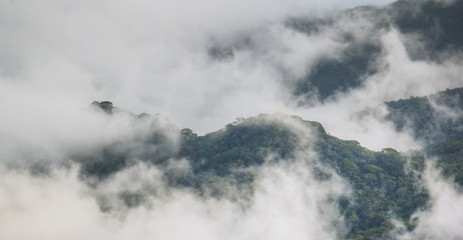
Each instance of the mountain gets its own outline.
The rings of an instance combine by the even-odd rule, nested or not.
[[[333,200],[344,217],[348,228],[347,239],[367,239],[388,238],[390,230],[394,229],[393,220],[400,219],[410,231],[415,227],[415,222],[411,217],[414,212],[427,206],[429,199],[428,192],[417,184],[424,169],[426,156],[437,158],[437,164],[443,171],[444,176],[449,177],[453,176],[456,183],[463,187],[463,143],[462,138],[463,114],[463,87],[444,91],[425,97],[414,97],[385,103],[390,112],[384,120],[391,121],[399,131],[411,131],[417,140],[422,141],[424,148],[410,153],[400,153],[390,147],[377,152],[366,149],[354,140],[343,140],[327,134],[320,123],[282,114],[263,114],[245,119],[241,118],[219,130],[200,137],[190,129],[179,129],[163,120],[160,115],[151,116],[146,114],[136,116],[117,109],[109,102],[95,102],[91,105],[104,115],[127,114],[138,124],[146,123],[149,128],[141,131],[130,138],[101,148],[92,153],[73,155],[72,159],[82,164],[82,176],[94,176],[103,179],[140,161],[166,168],[170,159],[183,159],[187,161],[192,170],[185,174],[165,171],[165,180],[171,187],[190,189],[200,196],[220,198],[227,197],[227,188],[231,186],[239,192],[238,198],[252,199],[255,177],[254,169],[269,164],[287,163],[302,161],[320,182],[327,181],[337,175],[348,181],[352,189],[352,195],[344,195]],[[130,208],[142,204],[144,196],[136,192],[119,195]],[[102,208],[111,211],[110,207],[101,202]]]
[[[252,201],[256,186],[257,170],[273,164],[289,164],[300,163],[312,173],[318,183],[325,183],[339,177],[347,183],[352,191],[331,198],[331,203],[342,215],[347,227],[344,239],[389,239],[398,221],[404,224],[406,232],[416,228],[417,220],[412,216],[416,212],[428,208],[431,200],[428,191],[420,183],[427,162],[435,162],[445,178],[453,180],[459,188],[463,188],[463,87],[443,91],[429,96],[415,97],[385,103],[389,112],[384,120],[392,123],[398,132],[411,132],[416,141],[422,144],[422,149],[401,153],[391,148],[375,151],[362,147],[356,140],[344,140],[328,134],[320,123],[282,114],[262,114],[254,117],[240,118],[217,131],[201,136],[188,128],[180,129],[160,115],[132,114],[115,107],[108,101],[92,103],[92,107],[102,115],[113,117],[123,116],[130,119],[137,128],[128,135],[113,142],[96,146],[90,151],[71,151],[68,157],[81,166],[80,174],[83,181],[91,185],[98,181],[105,181],[123,170],[140,163],[154,165],[163,170],[163,180],[169,187],[181,189],[191,192],[202,198],[227,198],[239,202]],[[338,29],[331,38],[344,46],[337,57],[323,55],[316,59],[312,69],[294,85],[292,90],[295,97],[302,100],[301,105],[311,105],[314,95],[322,101],[336,97],[337,93],[347,92],[362,85],[366,79],[381,70],[379,63],[384,54],[385,48],[379,36],[393,28],[402,34],[408,57],[413,61],[424,61],[440,63],[451,53],[462,52],[463,45],[463,0],[444,3],[435,1],[401,0],[381,8],[373,7],[360,7],[317,18],[290,18],[284,25],[309,36],[315,36],[328,29]],[[121,192],[117,197],[129,208],[144,206],[151,193],[134,191]],[[231,61],[235,55],[233,46],[219,44],[208,51],[209,57],[224,63]],[[112,205],[103,198],[97,196],[97,202],[103,211],[112,212]],[[186,165],[185,171],[178,172],[171,169],[173,159]],[[347,18],[359,29],[345,29],[343,23]]]
[[[334,97],[338,93],[362,86],[366,78],[378,72],[378,68],[383,67],[378,65],[385,49],[379,36],[393,28],[404,36],[403,41],[410,59],[417,61],[423,60],[437,62],[441,62],[454,53],[462,52],[463,46],[463,0],[458,0],[448,3],[435,1],[407,0],[400,0],[382,8],[372,7],[359,7],[333,14],[324,18],[310,19],[297,18],[288,20],[286,25],[297,31],[311,36],[315,36],[329,28],[338,29],[333,38],[333,40],[345,46],[338,57],[320,56],[306,76],[300,79],[293,90],[296,96],[306,96],[306,101],[300,104],[310,104],[315,93],[321,101]],[[344,22],[352,22],[351,24],[358,27],[353,29]]]
[[[413,97],[409,99],[387,102],[386,104],[389,110],[386,120],[392,121],[398,131],[405,131],[410,130],[416,139],[422,142],[425,147],[424,152],[429,157],[436,157],[438,166],[442,168],[446,176],[454,176],[457,183],[463,187],[463,101],[463,88],[456,89],[449,89],[429,96],[421,97]]]
[[[252,199],[255,177],[254,169],[268,164],[289,163],[302,161],[320,182],[328,181],[336,175],[346,179],[352,188],[352,194],[333,199],[344,217],[349,229],[347,238],[358,239],[386,238],[393,228],[392,219],[399,219],[405,223],[409,229],[413,229],[414,224],[410,217],[416,210],[425,206],[428,199],[427,192],[416,184],[417,179],[424,168],[424,158],[415,157],[409,167],[409,157],[389,148],[377,152],[366,149],[354,140],[343,140],[327,134],[320,123],[304,120],[299,117],[280,114],[263,114],[245,119],[241,118],[218,131],[200,137],[190,129],[170,129],[177,137],[170,136],[163,128],[153,127],[142,136],[138,134],[124,141],[118,142],[84,155],[73,155],[72,159],[82,164],[82,176],[104,179],[140,161],[166,168],[170,159],[185,159],[191,167],[191,172],[184,174],[166,171],[164,178],[171,187],[190,189],[200,196],[220,198],[226,197],[230,185],[239,192],[238,199]],[[119,196],[130,208],[143,203],[144,194],[132,191]],[[106,102],[92,104],[102,109],[101,113],[111,115],[128,113],[112,111],[112,105]],[[141,121],[151,121],[150,126],[155,126],[160,122],[159,117],[147,116],[143,118],[132,115],[136,124]],[[110,211],[111,207],[100,201],[102,209]],[[180,148],[173,147],[178,136]]]
[[[211,3],[178,0],[152,3],[148,1],[87,1],[38,3],[19,1],[0,2],[0,29],[6,33],[1,39],[0,76],[0,239],[269,239],[463,239],[463,149],[463,0],[381,0],[374,3],[393,2],[382,6],[358,6],[362,1],[220,1]],[[163,114],[132,113],[108,101],[94,101],[86,108],[81,106],[97,95],[113,98],[134,111],[154,108]],[[259,112],[285,111],[295,115]]]
[[[391,219],[398,218],[408,223],[412,213],[427,202],[427,193],[415,185],[416,176],[405,171],[406,157],[393,149],[385,149],[379,152],[371,151],[361,146],[356,141],[348,140],[342,140],[327,134],[319,123],[306,121],[294,116],[259,115],[228,126],[223,130],[199,137],[191,134],[184,135],[186,139],[183,146],[182,156],[192,160],[192,164],[196,174],[211,172],[222,177],[232,177],[238,185],[252,180],[252,176],[244,175],[240,172],[234,172],[233,169],[240,169],[261,165],[270,154],[276,154],[278,161],[294,161],[298,156],[297,150],[301,143],[294,131],[288,125],[282,124],[281,118],[287,122],[292,120],[312,130],[316,135],[314,142],[305,147],[313,148],[319,157],[313,162],[306,160],[320,181],[331,178],[330,169],[349,181],[354,191],[352,198],[344,197],[336,200],[348,224],[351,228],[349,238],[374,238],[385,237],[392,228]],[[279,119],[270,121],[267,119]],[[411,222],[409,228],[413,227]]]
[[[389,7],[388,11],[394,25],[404,34],[412,34],[418,37],[423,46],[417,49],[410,45],[406,46],[409,54],[413,59],[428,59],[434,61],[440,61],[444,59],[449,52],[461,52],[463,49],[463,17],[461,13],[463,10],[463,1],[459,0],[453,1],[407,1],[403,0],[395,2]]]

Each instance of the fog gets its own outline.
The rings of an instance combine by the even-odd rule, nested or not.
[[[405,135],[397,135],[392,128],[370,117],[359,124],[353,113],[369,108],[380,108],[383,101],[431,93],[461,84],[459,61],[455,58],[441,65],[423,61],[416,62],[409,60],[401,40],[402,36],[393,29],[378,36],[385,50],[378,64],[379,72],[365,81],[365,87],[338,97],[335,101],[312,109],[298,106],[291,92],[291,86],[310,71],[311,67],[321,57],[336,58],[347,45],[340,38],[343,32],[354,34],[360,40],[377,33],[369,16],[342,17],[332,26],[323,27],[320,32],[309,35],[295,31],[281,23],[289,17],[316,17],[330,14],[334,11],[367,3],[383,5],[391,1],[276,1],[261,3],[257,1],[205,2],[158,1],[151,3],[140,1],[125,3],[118,1],[79,2],[73,1],[63,2],[47,1],[39,4],[27,1],[1,2],[1,30],[7,34],[0,40],[3,54],[0,59],[1,109],[5,113],[2,121],[15,126],[2,123],[2,131],[16,131],[15,138],[46,128],[47,122],[53,122],[54,132],[67,131],[67,125],[56,129],[55,118],[67,123],[81,122],[64,119],[87,105],[94,100],[110,100],[123,109],[136,113],[161,113],[181,128],[188,127],[201,134],[217,130],[239,117],[248,117],[264,112],[279,112],[301,115],[307,119],[320,121],[331,134],[344,138],[358,139],[363,145],[378,150],[388,145],[403,150],[415,147]],[[233,46],[233,58],[223,61],[216,61],[207,52],[215,46]],[[29,121],[29,115],[34,115],[35,121]],[[88,117],[79,113],[84,122]],[[28,135],[26,141],[33,139]]]
[[[316,161],[316,156],[307,145],[297,152],[295,161],[269,162],[262,167],[251,169],[256,175],[251,199],[242,197],[232,198],[228,197],[240,193],[229,190],[225,197],[200,196],[191,190],[170,187],[162,180],[165,169],[141,163],[120,171],[111,177],[92,186],[86,184],[79,179],[79,170],[77,164],[67,168],[56,167],[46,176],[32,175],[25,171],[15,171],[2,169],[0,189],[0,231],[0,238],[5,239],[102,239],[154,239],[280,239],[288,236],[294,239],[338,239],[346,234],[347,228],[337,208],[336,198],[340,196],[350,197],[350,187],[336,174],[329,180],[321,181],[314,178],[312,171],[313,167],[310,163]],[[120,195],[129,192],[138,194],[143,198],[140,205],[130,208],[121,200]],[[173,159],[169,171],[188,174],[189,165],[181,160]],[[218,185],[223,189],[227,189],[227,185]],[[102,211],[102,207],[112,211]]]
[[[330,133],[341,138],[347,139],[352,138],[357,140],[363,145],[371,149],[379,150],[387,146],[403,151],[420,147],[408,134],[397,133],[391,124],[380,120],[387,114],[387,110],[382,103],[386,101],[398,100],[415,96],[423,96],[432,94],[447,88],[455,88],[463,85],[463,80],[459,77],[463,73],[458,60],[451,59],[441,64],[424,61],[411,61],[408,56],[405,47],[401,41],[402,36],[394,29],[382,36],[381,41],[385,47],[385,53],[381,63],[386,69],[368,78],[364,87],[339,96],[337,101],[329,102],[320,106],[305,110],[302,116],[308,119],[313,119],[321,122]]]
[[[424,185],[429,191],[431,199],[429,206],[426,209],[416,212],[412,217],[416,219],[417,223],[417,227],[413,232],[409,232],[399,235],[399,239],[414,239],[418,238],[425,239],[461,239],[463,233],[458,223],[462,221],[463,215],[463,209],[461,209],[463,198],[461,191],[454,183],[452,179],[445,179],[432,163],[428,163],[424,176]]]
[[[405,47],[412,43],[421,44],[416,36],[402,34],[393,26],[378,32],[372,20],[375,16],[344,16],[312,33],[303,33],[288,26],[284,21],[300,18],[314,19],[337,15],[339,11],[367,4],[384,6],[393,0],[362,0],[218,1],[214,0],[99,1],[41,1],[13,0],[0,2],[0,151],[0,239],[200,239],[279,239],[290,236],[294,239],[339,239],[348,231],[333,199],[337,196],[350,195],[350,186],[337,175],[327,182],[315,180],[310,170],[300,166],[308,161],[315,165],[317,157],[310,149],[298,156],[299,161],[286,165],[269,164],[254,170],[258,177],[251,202],[244,203],[228,198],[204,198],[184,189],[169,189],[162,177],[165,170],[189,174],[189,166],[180,159],[172,159],[171,170],[140,163],[123,170],[105,181],[82,181],[78,164],[72,164],[70,153],[89,152],[115,142],[143,138],[146,131],[159,131],[168,136],[173,152],[178,146],[178,129],[189,128],[201,135],[220,129],[237,118],[275,112],[298,115],[305,119],[320,122],[329,134],[344,139],[356,139],[364,146],[374,150],[391,147],[404,151],[421,147],[407,131],[396,132],[394,126],[383,119],[387,112],[384,101],[430,94],[448,88],[461,87],[463,71],[461,54],[450,51],[445,61],[411,60]],[[299,80],[307,76],[320,59],[342,59],[342,52],[349,44],[342,39],[345,33],[353,34],[359,41],[377,40],[383,50],[374,64],[378,71],[366,77],[359,88],[336,94],[325,101],[314,100],[311,104],[300,105],[301,99],[293,94],[293,89]],[[462,197],[443,180],[433,178],[434,171],[429,169],[425,186],[430,189],[433,207],[417,213],[418,227],[410,236],[457,238],[462,235],[452,225],[439,221],[449,212],[445,206],[459,204]],[[136,120],[129,114],[110,116],[94,111],[89,104],[94,101],[110,100],[122,110],[136,113],[160,113],[158,125]],[[134,209],[127,209],[116,196],[128,189],[146,194],[146,202]],[[48,166],[48,174],[35,174],[26,170],[36,163]],[[218,49],[233,54],[213,56],[210,49]],[[311,138],[313,133],[302,131],[300,138]],[[134,140],[133,146],[123,146],[132,150],[140,148]],[[102,212],[102,205],[117,211]],[[435,229],[432,234],[426,232],[430,225]],[[145,151],[158,154],[157,148]],[[446,5],[452,1],[440,0]]]

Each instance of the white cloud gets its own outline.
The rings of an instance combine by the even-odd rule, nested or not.
[[[438,169],[432,164],[429,162],[424,173],[424,185],[430,193],[430,206],[425,210],[418,211],[411,217],[417,219],[417,228],[412,232],[401,235],[401,239],[415,239],[419,238],[424,239],[463,239],[463,231],[460,224],[463,220],[463,196],[451,179],[443,179]]]
[[[8,33],[1,41],[2,50],[7,53],[0,60],[0,72],[2,88],[10,87],[17,97],[38,103],[43,101],[43,106],[54,99],[58,99],[81,104],[101,99],[113,100],[117,105],[135,112],[163,113],[182,127],[189,127],[202,133],[215,130],[237,117],[245,117],[263,112],[290,111],[284,102],[286,97],[282,85],[282,77],[277,67],[282,67],[293,76],[303,75],[315,58],[321,54],[333,54],[340,46],[322,35],[310,37],[283,28],[277,23],[289,16],[312,15],[347,7],[351,7],[372,1],[305,1],[301,0],[285,1],[209,1],[138,1],[127,3],[120,1],[47,1],[39,3],[28,1],[2,2],[0,30]],[[262,45],[258,53],[244,49],[236,53],[236,59],[228,63],[212,63],[206,54],[212,38],[227,43],[239,38],[253,37],[257,46]],[[12,106],[16,103],[5,95],[4,104]],[[19,105],[25,112],[29,110],[27,105]],[[375,1],[374,3],[383,4],[389,1]],[[255,35],[255,30],[263,33]]]
[[[304,119],[320,121],[331,134],[347,139],[357,139],[365,146],[375,149],[390,146],[405,150],[417,146],[409,135],[396,133],[392,126],[379,121],[386,109],[378,107],[383,101],[433,93],[437,91],[462,85],[460,61],[452,59],[441,64],[409,60],[399,34],[394,30],[379,37],[386,50],[380,61],[381,71],[366,80],[364,87],[338,96],[337,100],[310,108],[295,106],[286,85],[289,77],[302,77],[319,56],[336,58],[345,45],[336,41],[338,29],[356,33],[360,37],[367,37],[371,28],[370,19],[343,19],[317,34],[308,36],[283,27],[280,23],[289,16],[320,16],[328,12],[373,2],[367,1],[316,0],[266,1],[179,1],[44,1],[40,2],[15,0],[0,2],[0,84],[0,165],[50,160],[65,161],[69,150],[87,150],[122,139],[128,139],[152,126],[146,123],[137,125],[127,116],[109,118],[88,110],[87,106],[94,100],[110,100],[122,108],[138,113],[143,112],[164,114],[180,127],[188,127],[201,133],[217,130],[237,117],[248,117],[264,112],[279,112],[302,115]],[[77,170],[53,170],[50,177],[31,176],[26,173],[2,169],[0,176],[0,239],[147,239],[151,238],[180,239],[250,239],[275,239],[290,236],[294,239],[335,239],[342,234],[342,221],[337,209],[327,198],[345,193],[346,187],[339,178],[321,184],[314,180],[310,172],[297,164],[288,166],[267,166],[260,171],[253,203],[244,211],[241,205],[226,199],[202,199],[191,193],[178,190],[167,191],[162,182],[160,169],[139,165],[124,171],[94,190],[78,181]],[[148,194],[150,204],[127,212],[122,217],[101,212],[94,197],[108,197],[110,204],[121,207],[115,196],[121,191],[134,189]],[[436,232],[447,237],[460,236],[458,230],[439,222],[447,204],[460,201],[459,197],[443,186],[451,201],[435,199],[434,212],[423,213],[418,231],[436,221]],[[206,52],[215,42],[235,47],[234,58],[228,61],[213,61]],[[354,113],[369,109],[373,112],[360,117]],[[377,4],[385,4],[391,1],[373,1]]]
[[[383,118],[387,113],[387,109],[382,104],[386,101],[396,100],[416,96],[423,96],[435,93],[446,89],[459,87],[463,86],[463,81],[460,77],[463,73],[459,59],[451,59],[441,64],[423,61],[411,61],[408,56],[400,33],[393,29],[380,37],[385,50],[379,63],[380,71],[376,74],[366,79],[363,87],[355,89],[345,94],[340,94],[336,100],[313,108],[301,111],[304,118],[320,121],[330,133],[341,138],[358,140],[362,145],[372,149],[379,150],[385,147],[392,147],[402,151],[420,147],[407,132],[397,133],[391,123],[384,122]]]
[[[55,170],[50,177],[36,177],[20,172],[2,171],[0,189],[0,238],[5,239],[102,239],[150,239],[154,238],[161,239],[280,239],[285,236],[294,239],[309,239],[321,237],[325,239],[336,239],[344,234],[343,221],[336,207],[336,202],[327,201],[345,192],[345,187],[339,178],[320,183],[314,179],[307,165],[298,163],[284,165],[270,165],[258,170],[253,198],[250,204],[245,207],[237,202],[223,198],[202,198],[190,192],[166,187],[162,181],[162,172],[158,169],[144,165],[138,165],[120,172],[93,190],[78,180],[77,169],[65,170]],[[144,195],[147,199],[144,205],[130,210],[119,208],[124,205],[118,200],[118,194],[128,190]],[[107,213],[101,212],[93,197],[103,193],[105,198],[115,209]]]

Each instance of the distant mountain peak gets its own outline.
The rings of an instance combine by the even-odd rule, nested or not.
[[[113,103],[109,101],[104,101],[100,102],[96,101],[93,101],[91,105],[96,108],[96,109],[101,110],[109,114],[112,114],[115,107],[113,107]]]

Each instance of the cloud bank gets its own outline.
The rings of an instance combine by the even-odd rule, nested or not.
[[[311,239],[321,237],[325,239],[337,239],[345,233],[343,219],[337,209],[337,203],[329,200],[345,192],[346,187],[339,178],[320,183],[316,181],[306,166],[297,164],[282,166],[270,165],[258,170],[257,179],[252,201],[245,205],[227,198],[203,198],[191,192],[168,187],[162,180],[162,171],[154,166],[140,164],[119,172],[111,178],[92,189],[78,179],[78,169],[74,167],[70,169],[57,169],[48,177],[32,176],[23,172],[2,171],[0,190],[1,197],[0,204],[0,238],[5,239],[102,239],[126,239],[135,237],[139,239],[219,239],[279,239],[289,236],[294,239]],[[118,195],[127,191],[134,191],[145,196],[145,202],[140,207],[129,209],[119,200]],[[102,212],[96,201],[98,195],[114,208],[112,212]]]
[[[342,9],[372,2],[368,1],[296,1],[274,1],[262,3],[258,1],[208,2],[157,1],[152,3],[137,1],[129,4],[118,1],[77,2],[71,1],[65,3],[49,1],[40,4],[24,1],[2,2],[1,30],[8,33],[1,41],[4,54],[0,61],[1,86],[3,99],[1,108],[9,118],[3,121],[12,122],[22,119],[14,128],[36,128],[46,123],[33,124],[24,116],[16,116],[18,108],[25,113],[38,113],[34,116],[50,123],[66,115],[48,116],[71,109],[80,109],[92,100],[111,100],[123,108],[135,112],[162,113],[180,127],[188,127],[200,133],[206,133],[220,128],[237,117],[245,117],[265,112],[282,112],[303,115],[308,119],[320,120],[332,134],[337,134],[351,128],[339,128],[321,113],[297,107],[288,85],[308,73],[319,57],[335,58],[346,45],[339,38],[338,29],[352,33],[361,38],[369,35],[372,28],[369,20],[361,17],[343,18],[333,28],[327,27],[317,34],[309,35],[295,31],[281,24],[288,17],[318,17]],[[232,46],[234,54],[230,61],[216,61],[208,55],[209,48],[217,46]],[[375,91],[393,92],[398,86],[392,86],[385,91],[384,85],[372,87]],[[375,103],[380,103],[385,99],[370,96]],[[350,117],[344,114],[339,117],[350,124]],[[362,135],[356,130],[349,133],[354,138]],[[374,1],[375,4],[383,5],[391,1]],[[403,97],[423,92],[417,92],[397,95]],[[383,143],[389,143],[385,137],[378,138]],[[326,115],[337,115],[337,110]],[[379,143],[368,147],[379,148]],[[13,127],[2,124],[7,130]],[[396,70],[385,69],[386,73]]]
[[[135,124],[131,116],[123,115],[111,118],[87,109],[93,100],[111,100],[122,108],[138,113],[162,113],[180,128],[188,127],[202,134],[219,129],[237,117],[253,116],[263,112],[282,112],[321,122],[329,133],[347,139],[357,139],[363,145],[376,150],[390,146],[404,151],[420,146],[406,133],[397,133],[392,125],[381,120],[387,112],[382,103],[389,100],[427,94],[463,85],[460,55],[451,52],[448,59],[440,63],[423,60],[411,60],[407,53],[405,41],[421,44],[411,36],[403,35],[392,26],[386,30],[377,32],[371,20],[376,16],[355,16],[341,18],[313,33],[303,33],[283,24],[289,18],[317,18],[332,14],[337,17],[336,11],[373,2],[364,0],[352,1],[306,1],[302,0],[280,1],[141,1],[40,1],[0,1],[0,52],[0,154],[2,170],[0,176],[0,239],[125,239],[129,238],[202,239],[278,239],[289,236],[295,239],[337,239],[345,235],[346,228],[332,198],[349,192],[341,179],[319,182],[299,165],[265,167],[259,171],[253,200],[247,208],[229,199],[201,198],[189,191],[168,189],[162,177],[163,170],[149,165],[135,165],[113,176],[110,180],[87,185],[81,181],[77,167],[62,167],[70,161],[68,152],[92,150],[118,141],[143,137],[143,130],[153,127],[146,123]],[[340,59],[348,44],[344,39],[349,34],[361,40],[375,39],[383,48],[375,66],[379,71],[366,78],[360,87],[344,93],[339,93],[327,101],[309,106],[300,106],[291,91],[296,82],[307,75],[320,58]],[[450,187],[435,179],[439,187],[429,184],[433,205],[431,210],[416,214],[420,222],[412,236],[459,238],[462,234],[448,222],[443,222],[441,216],[448,216],[448,205],[461,202],[461,197]],[[142,194],[146,202],[140,208],[126,210],[117,195],[131,191]],[[43,175],[26,172],[27,166],[37,162],[50,164],[50,173]],[[210,54],[214,47],[233,54],[216,58]],[[114,213],[101,211],[102,202],[121,211]],[[383,0],[372,3],[382,5],[392,2]],[[455,222],[460,221],[461,215],[454,215]],[[425,232],[431,225],[434,233]],[[174,146],[178,136],[172,134]],[[167,122],[161,129],[169,129]]]

